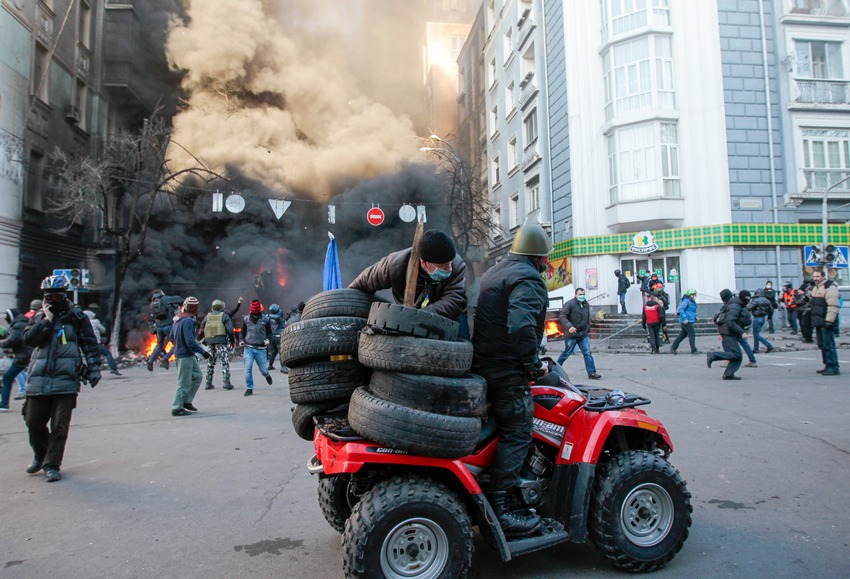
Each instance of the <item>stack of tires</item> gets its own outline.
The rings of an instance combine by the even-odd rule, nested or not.
[[[282,361],[291,369],[288,376],[290,399],[296,405],[292,413],[292,423],[299,437],[312,441],[314,428],[314,418],[317,414],[340,413],[344,417],[348,400],[357,387],[368,383],[371,371],[357,362],[358,336],[365,325],[373,300],[372,296],[355,289],[338,289],[319,293],[306,302],[300,321],[286,326],[281,339],[280,354]]]
[[[474,450],[481,428],[481,417],[486,415],[486,383],[483,378],[468,373],[472,363],[473,350],[470,341],[458,340],[459,324],[442,316],[426,311],[394,304],[373,303],[369,312],[367,328],[359,337],[358,362],[374,370],[367,387],[357,388],[351,397],[348,418],[351,428],[361,436],[391,448],[427,456],[450,458],[465,456]]]

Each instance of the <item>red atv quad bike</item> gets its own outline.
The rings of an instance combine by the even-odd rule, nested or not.
[[[460,459],[444,459],[419,456],[364,440],[347,427],[343,415],[317,416],[314,439],[315,455],[308,462],[308,472],[319,475],[319,504],[330,526],[343,534],[345,577],[428,579],[465,577],[472,563],[474,525],[504,561],[566,542],[583,543],[589,540],[616,566],[629,571],[653,571],[667,564],[681,548],[688,535],[692,509],[686,483],[667,459],[674,447],[663,424],[636,407],[649,404],[651,400],[624,392],[573,386],[562,369],[550,360],[550,375],[530,387],[534,402],[533,442],[524,465],[517,506],[535,509],[544,519],[539,534],[518,538],[506,537],[483,491],[498,442],[494,420],[486,421],[474,453]]]

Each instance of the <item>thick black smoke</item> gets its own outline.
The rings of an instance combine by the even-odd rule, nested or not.
[[[268,204],[268,197],[285,197],[262,189],[257,183],[244,181],[238,186],[246,191],[246,209],[241,214],[212,213],[212,193],[185,192],[160,205],[148,233],[144,253],[132,266],[125,282],[124,324],[127,329],[145,328],[150,292],[156,288],[181,296],[194,295],[200,299],[204,310],[213,299],[224,299],[230,308],[241,295],[247,302],[259,298],[264,304],[279,303],[285,310],[321,291],[323,266],[329,231],[334,234],[338,243],[343,281],[346,285],[364,268],[388,253],[410,246],[416,223],[405,223],[398,217],[398,209],[404,203],[426,205],[427,227],[448,230],[448,216],[443,175],[432,165],[408,165],[399,172],[359,183],[335,197],[330,203],[336,205],[336,224],[327,223],[327,204],[295,200],[279,222]],[[384,209],[387,218],[381,227],[368,225],[366,214],[373,203]]]

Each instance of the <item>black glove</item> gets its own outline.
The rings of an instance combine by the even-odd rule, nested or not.
[[[101,374],[99,369],[97,370],[90,370],[88,377],[88,382],[91,388],[94,388],[98,384],[101,379]]]

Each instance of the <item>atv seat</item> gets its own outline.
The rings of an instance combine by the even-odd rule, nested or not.
[[[489,415],[482,425],[481,431],[475,446],[475,453],[479,450],[497,434],[497,426],[495,418],[491,415]]]

